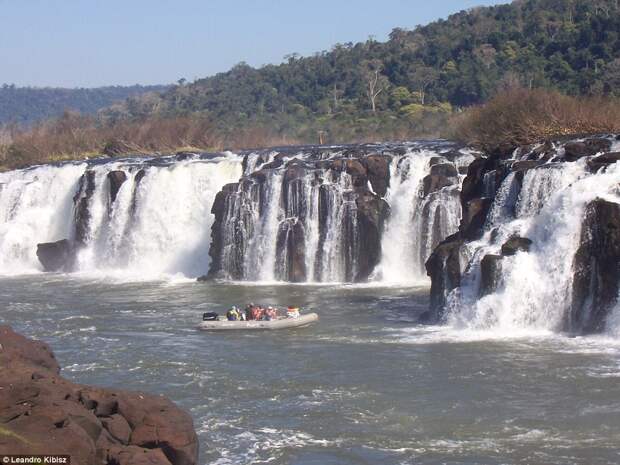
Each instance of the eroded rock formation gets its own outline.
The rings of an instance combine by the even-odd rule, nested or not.
[[[164,397],[138,392],[99,388],[72,383],[60,376],[60,368],[51,350],[45,343],[29,340],[13,331],[9,326],[0,326],[0,441],[0,454],[70,454],[72,465],[98,465],[103,463],[118,465],[193,465],[197,463],[198,444],[191,417]]]

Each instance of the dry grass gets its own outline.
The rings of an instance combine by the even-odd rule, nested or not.
[[[620,101],[601,97],[570,97],[554,91],[541,90],[512,89],[496,96],[489,102],[483,106],[472,108],[458,116],[454,124],[453,137],[484,150],[493,150],[501,147],[522,145],[563,136],[620,132]]]
[[[125,156],[133,154],[166,154],[182,151],[212,151],[225,149],[259,148],[271,146],[297,144],[298,140],[281,136],[262,126],[226,132],[214,130],[211,123],[206,117],[196,116],[159,118],[155,117],[139,121],[125,121],[113,123],[107,123],[95,118],[67,112],[61,118],[43,122],[29,129],[10,128],[6,127],[0,130],[0,169],[13,169],[35,164],[103,155],[114,156]]]

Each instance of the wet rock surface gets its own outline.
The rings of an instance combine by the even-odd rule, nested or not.
[[[580,245],[573,262],[574,275],[572,293],[572,307],[568,316],[565,329],[571,332],[598,332],[603,329],[606,319],[617,300],[620,280],[620,205],[601,199],[597,199],[587,205],[583,221]]]
[[[487,233],[487,222],[491,208],[504,180],[510,175],[514,175],[511,187],[504,187],[503,198],[505,221],[514,220],[519,195],[525,187],[524,180],[526,176],[536,176],[539,169],[555,169],[563,163],[572,163],[583,158],[590,172],[594,173],[620,161],[620,153],[611,152],[614,145],[611,137],[591,137],[577,140],[549,141],[539,144],[495,151],[473,161],[469,166],[461,191],[462,218],[458,234],[446,240],[439,245],[426,263],[427,273],[432,279],[430,321],[440,320],[447,303],[446,296],[461,285],[461,270],[472,268],[471,256],[460,263],[464,246],[480,239]],[[573,260],[574,278],[572,285],[572,307],[566,311],[564,329],[574,333],[589,333],[603,331],[610,309],[616,304],[620,279],[620,204],[599,199],[587,206],[582,225],[581,243]],[[478,294],[479,298],[495,293],[502,282],[505,261],[516,254],[529,252],[533,243],[530,239],[514,235],[497,243],[499,230],[496,226],[490,233],[489,245],[497,251],[477,257],[475,265],[479,267]]]
[[[59,365],[49,347],[44,343],[30,340],[16,333],[9,326],[0,326],[0,450],[0,454],[68,454],[73,465],[124,464],[193,465],[197,463],[198,444],[191,417],[166,398],[145,393],[99,388],[75,384],[61,377]]]
[[[269,153],[252,153],[245,155],[243,163],[244,175],[234,187],[227,186],[217,195],[212,211],[215,215],[210,250],[211,261],[208,277],[242,280],[258,278],[256,270],[271,258],[269,253],[252,255],[252,251],[269,248],[264,239],[265,234],[274,234],[276,260],[273,279],[296,282],[333,280],[364,281],[369,278],[381,259],[381,240],[384,226],[390,214],[390,207],[384,198],[390,186],[390,164],[393,158],[411,150],[403,146],[359,146],[272,149]],[[451,145],[451,152],[444,157],[436,157],[421,195],[429,196],[446,187],[459,186],[458,169],[450,160],[464,155]],[[333,247],[333,241],[339,241],[338,247]],[[430,215],[437,215],[434,211],[426,211]]]
[[[69,240],[65,239],[59,241],[50,243],[42,243],[37,245],[37,256],[44,269],[45,272],[66,271],[70,270],[73,258],[73,247]]]

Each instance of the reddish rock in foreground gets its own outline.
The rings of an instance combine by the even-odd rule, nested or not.
[[[121,465],[196,465],[198,456],[198,444],[191,417],[166,398],[142,393],[98,388],[75,384],[59,376],[60,368],[48,344],[30,340],[16,333],[8,326],[0,326],[0,429],[0,454],[70,454],[72,465],[108,464]]]

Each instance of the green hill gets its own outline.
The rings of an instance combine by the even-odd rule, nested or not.
[[[0,123],[16,123],[20,125],[28,125],[43,120],[60,116],[66,110],[78,111],[83,114],[95,114],[102,108],[111,106],[115,102],[123,101],[128,98],[142,95],[148,92],[160,92],[165,90],[168,86],[112,86],[88,89],[84,88],[73,89],[57,88],[47,88],[17,87],[13,85],[5,84],[0,87]]]
[[[239,128],[260,125],[273,129],[276,133],[304,140],[315,140],[317,130],[331,133],[333,139],[350,140],[357,134],[375,134],[379,137],[394,137],[437,132],[445,123],[445,116],[454,109],[485,102],[500,89],[520,86],[528,88],[553,88],[570,95],[591,95],[618,94],[620,90],[620,9],[618,0],[517,0],[509,4],[472,9],[412,30],[394,28],[388,41],[338,44],[330,50],[307,57],[289,56],[285,63],[255,69],[243,63],[224,73],[172,88],[158,94],[132,98],[105,111],[106,117],[114,121],[152,116],[207,115],[223,131],[233,133]]]

